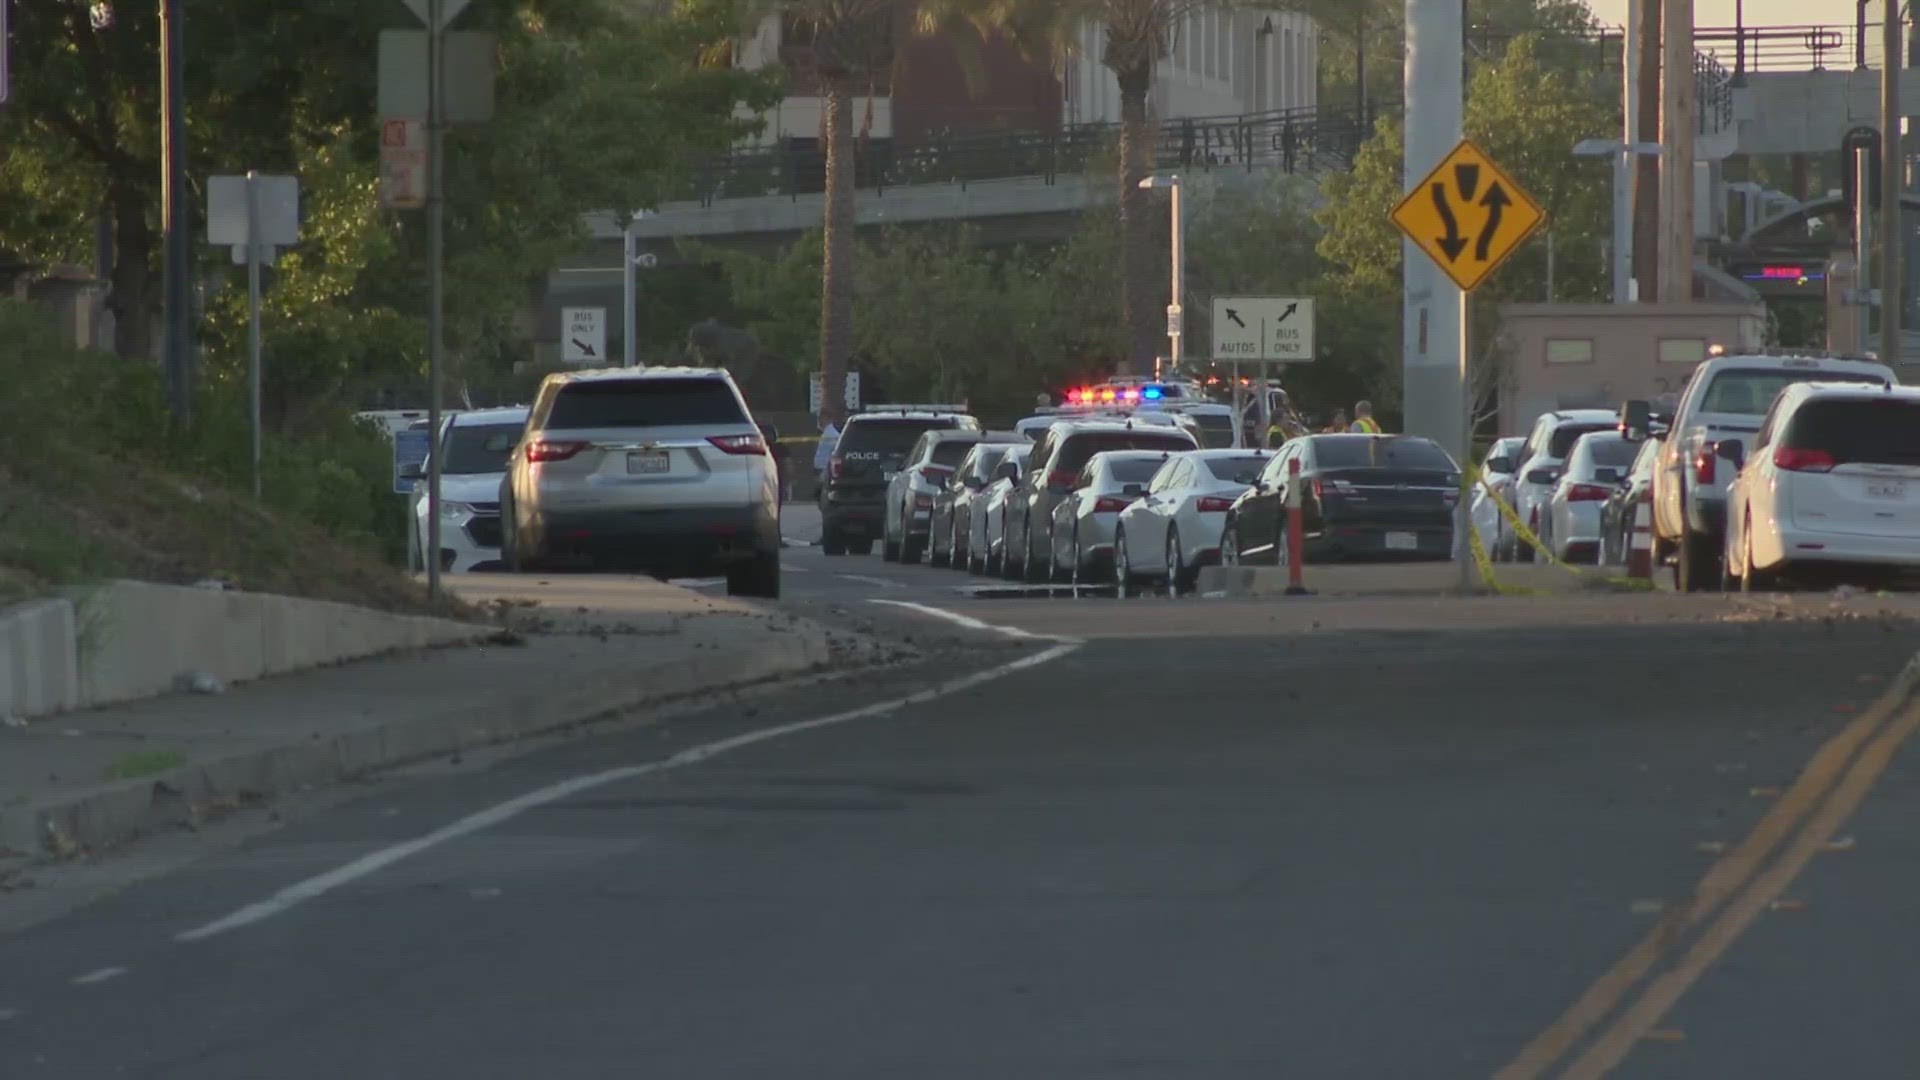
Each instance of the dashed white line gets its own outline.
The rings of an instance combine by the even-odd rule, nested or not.
[[[608,785],[697,764],[748,746],[884,715],[913,707],[1061,659],[1085,644],[1079,640],[1047,637],[1016,628],[995,626],[925,605],[904,604],[924,613],[1022,639],[1054,641],[1052,647],[986,670],[948,680],[912,694],[821,717],[765,728],[683,750],[661,760],[576,777],[537,789],[457,820],[428,834],[372,852],[335,869],[294,884],[264,900],[249,904],[215,921],[175,934],[175,941],[193,943],[266,920],[419,853],[506,822],[530,810]],[[117,974],[123,969],[102,969]]]
[[[111,980],[127,973],[129,969],[122,966],[106,966],[76,977],[71,981],[75,985],[94,985]]]
[[[888,588],[905,588],[904,583],[865,575],[840,573],[833,576],[846,580]]]

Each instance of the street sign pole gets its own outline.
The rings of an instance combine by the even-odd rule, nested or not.
[[[629,213],[624,220],[622,229],[623,247],[623,365],[628,368],[636,367],[637,349],[636,345],[637,323],[636,300],[637,278],[635,239],[633,227],[638,214]]]
[[[257,171],[249,170],[246,176],[248,304],[249,310],[248,348],[249,356],[251,451],[251,472],[254,496],[258,501],[262,496],[262,352],[260,319],[261,297],[261,222]]]
[[[1475,406],[1470,365],[1470,290],[1460,288],[1458,302],[1458,377],[1462,407],[1461,432],[1457,461],[1464,477],[1473,464],[1473,421]],[[1455,553],[1458,590],[1465,595],[1476,590],[1476,567],[1467,530],[1471,528],[1470,504],[1472,488],[1464,482],[1460,487],[1454,513]]]
[[[441,589],[441,455],[437,452],[440,440],[443,367],[443,290],[442,269],[444,250],[444,22],[442,18],[443,0],[427,0],[428,66],[428,209],[429,313],[428,325],[429,395],[428,434],[431,448],[428,458],[427,550],[423,554],[429,597],[438,599]]]

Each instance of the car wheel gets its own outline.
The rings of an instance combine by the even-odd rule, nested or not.
[[[1179,599],[1186,590],[1183,587],[1182,553],[1177,533],[1170,530],[1166,545],[1165,555],[1167,571],[1165,583],[1167,595],[1171,599]]]
[[[779,556],[776,552],[758,554],[748,561],[737,563],[729,567],[727,573],[727,595],[744,596],[765,599],[778,599],[780,595],[780,565]]]
[[[905,533],[903,528],[903,535],[899,550],[899,561],[904,564],[918,564],[921,560],[926,540],[914,538],[911,534]]]
[[[848,542],[847,551],[851,554],[857,556],[868,556],[872,554],[875,542],[872,537],[864,537],[856,542]]]
[[[1137,580],[1131,566],[1124,530],[1117,530],[1115,541],[1115,566],[1114,573],[1117,598],[1126,599],[1134,595]]]
[[[1674,572],[1676,590],[1682,592],[1695,592],[1707,589],[1720,578],[1720,561],[1724,552],[1713,550],[1694,529],[1683,527]]]
[[[1237,527],[1237,523],[1229,522],[1223,532],[1221,542],[1221,566],[1237,567],[1241,565],[1240,548]]]
[[[1042,583],[1051,577],[1051,556],[1050,545],[1044,564],[1034,550],[1035,535],[1032,521],[1029,516],[1024,530],[1022,578],[1026,583],[1033,584]]]
[[[822,530],[821,546],[824,554],[830,557],[839,557],[846,554],[847,546],[843,534],[836,528],[829,526]]]

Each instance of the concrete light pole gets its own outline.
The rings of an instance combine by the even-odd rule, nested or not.
[[[1412,241],[1403,239],[1403,384],[1404,428],[1407,433],[1427,436],[1452,449],[1466,445],[1467,392],[1463,372],[1461,292]],[[1462,130],[1463,96],[1463,20],[1460,0],[1406,0],[1405,135],[1403,189],[1428,174],[1460,141]]]
[[[1659,155],[1661,149],[1658,143],[1624,143],[1603,139],[1588,139],[1577,143],[1573,149],[1573,155],[1585,157],[1609,157],[1613,159],[1612,200],[1612,244],[1611,263],[1613,304],[1624,304],[1632,301],[1633,214],[1631,197],[1633,163],[1638,155]]]
[[[1167,189],[1170,194],[1171,232],[1170,270],[1171,276],[1168,316],[1169,357],[1175,373],[1181,370],[1184,360],[1184,232],[1181,178],[1176,174],[1167,176],[1150,176],[1141,180],[1138,186],[1144,190]]]

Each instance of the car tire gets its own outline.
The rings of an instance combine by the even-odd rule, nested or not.
[[[1221,566],[1226,567],[1237,567],[1241,565],[1239,537],[1236,522],[1229,522],[1223,530],[1221,542]]]
[[[777,552],[758,554],[749,560],[731,565],[727,571],[727,593],[731,596],[741,596],[765,599],[778,599],[780,595],[780,560]]]
[[[1128,599],[1135,595],[1138,580],[1132,570],[1124,529],[1117,529],[1115,538],[1114,577],[1117,599]]]
[[[903,539],[899,554],[899,561],[904,564],[913,565],[918,564],[922,561],[923,549],[928,541],[907,535]]]
[[[1714,550],[1699,533],[1683,525],[1674,570],[1675,589],[1680,592],[1696,592],[1706,590],[1719,581],[1721,576],[1720,562],[1723,552]]]
[[[844,556],[847,551],[847,545],[843,535],[837,528],[827,527],[822,531],[821,544],[824,555],[831,557],[837,557]]]
[[[1191,592],[1193,586],[1184,565],[1184,556],[1177,531],[1170,530],[1166,546],[1166,556],[1167,568],[1166,583],[1168,598],[1177,599]]]

